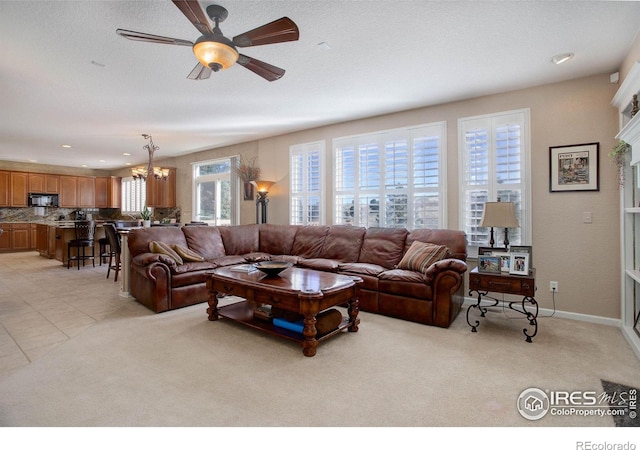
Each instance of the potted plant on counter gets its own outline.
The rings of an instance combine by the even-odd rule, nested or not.
[[[140,214],[143,221],[143,227],[150,227],[151,225],[151,220],[152,214],[151,212],[146,205],[145,205],[141,213]]]

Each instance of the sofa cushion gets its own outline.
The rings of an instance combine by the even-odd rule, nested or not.
[[[252,262],[269,261],[272,259],[270,254],[262,252],[253,252],[242,256],[244,256],[244,257],[247,262]]]
[[[339,263],[339,272],[348,272],[354,274],[367,275],[376,276],[385,271],[385,267],[379,265],[366,263]]]
[[[279,255],[283,254],[287,255],[291,254],[296,233],[298,230],[299,226],[287,225],[261,224],[259,232],[260,242],[259,248],[261,252],[268,253],[272,255]]]
[[[200,262],[205,260],[201,255],[194,251],[186,247],[183,247],[179,245],[175,244],[171,246],[176,253],[185,261]]]
[[[322,271],[337,272],[341,261],[336,260],[320,258],[312,258],[306,259],[302,258],[298,260],[298,266]]]
[[[246,263],[244,256],[240,255],[230,255],[217,258],[212,262],[217,266],[228,266],[233,265],[242,264]]]
[[[159,241],[170,245],[175,244],[183,246],[187,246],[187,242],[184,234],[181,228],[177,227],[145,227],[147,228],[133,229],[128,235],[128,244],[131,256],[134,257],[142,253],[149,253],[149,243],[152,241]]]
[[[366,230],[364,227],[358,227],[339,225],[335,225],[330,227],[329,231],[326,236],[320,254],[320,258],[333,259],[345,262],[356,262],[358,259],[363,240]]]
[[[420,283],[424,283],[425,279],[425,275],[420,272],[410,270],[398,269],[394,269],[390,270],[387,270],[379,274],[378,277],[379,280],[392,281],[398,281]]]
[[[241,225],[225,227],[218,227],[223,240],[226,255],[243,255],[259,251],[259,229],[257,224],[253,224],[249,225]]]
[[[458,230],[440,229],[416,229],[409,232],[405,245],[405,251],[409,248],[414,241],[428,242],[446,246],[449,250],[447,257],[455,258],[466,262],[467,252],[467,245],[466,234],[462,231]]]
[[[219,230],[217,227],[191,226],[184,226],[182,230],[189,248],[199,254],[206,260],[210,261],[220,257],[225,256],[225,247]]]
[[[149,251],[153,253],[163,254],[170,257],[176,261],[176,263],[180,265],[183,264],[183,261],[179,254],[175,252],[175,250],[168,244],[158,241],[151,241],[149,244]]]
[[[292,244],[291,254],[303,258],[315,258],[319,257],[326,236],[329,230],[329,226],[306,226],[298,229],[295,235],[293,246]]]
[[[429,243],[425,243],[418,241],[414,241],[403,257],[401,261],[398,263],[397,268],[415,271],[425,273],[429,266],[445,257],[448,252],[448,248],[443,245]]]
[[[405,247],[405,241],[409,231],[404,228],[383,228],[373,227],[367,229],[365,234],[364,239],[358,260],[358,262],[375,264],[390,269],[395,267],[402,258]]]

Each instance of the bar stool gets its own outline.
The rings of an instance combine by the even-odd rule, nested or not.
[[[99,258],[99,264],[100,266],[104,263],[102,262],[107,262],[110,255],[109,243],[107,238],[103,237],[98,240],[99,246],[100,257]]]
[[[121,268],[121,240],[120,236],[117,232],[116,226],[112,223],[105,223],[103,226],[109,246],[109,258],[107,276],[108,279],[112,268],[115,272],[114,282],[117,282],[119,272]]]
[[[94,221],[77,221],[75,224],[75,239],[68,241],[67,246],[67,267],[69,270],[72,260],[77,262],[78,271],[80,268],[80,261],[82,261],[82,265],[85,265],[86,260],[91,260],[95,268],[95,259],[94,238],[96,225]],[[87,255],[85,250],[89,247],[91,250],[91,254]],[[74,257],[71,254],[72,247],[76,249]]]

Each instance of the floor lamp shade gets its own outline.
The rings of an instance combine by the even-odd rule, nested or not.
[[[504,243],[506,248],[509,244],[508,237],[508,228],[518,228],[519,224],[516,215],[514,202],[487,202],[485,205],[480,225],[482,227],[491,227],[491,239],[490,243],[493,248],[495,242],[493,232],[493,227],[505,228],[505,238]]]

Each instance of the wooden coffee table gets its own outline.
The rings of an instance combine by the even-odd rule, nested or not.
[[[362,278],[293,267],[282,272],[277,276],[269,277],[259,271],[250,273],[236,272],[228,267],[213,270],[206,282],[209,293],[208,319],[215,322],[220,316],[262,331],[302,343],[303,355],[311,357],[316,354],[316,347],[320,342],[345,330],[357,333],[360,320],[358,316],[358,301]],[[300,314],[304,317],[303,322],[304,326],[302,335],[273,325],[270,321],[254,318],[254,311],[256,307],[264,304]],[[344,318],[337,329],[320,337],[316,337],[316,315],[323,310],[348,302],[348,317]],[[246,299],[240,302],[218,307],[218,295],[222,293],[232,295]]]

